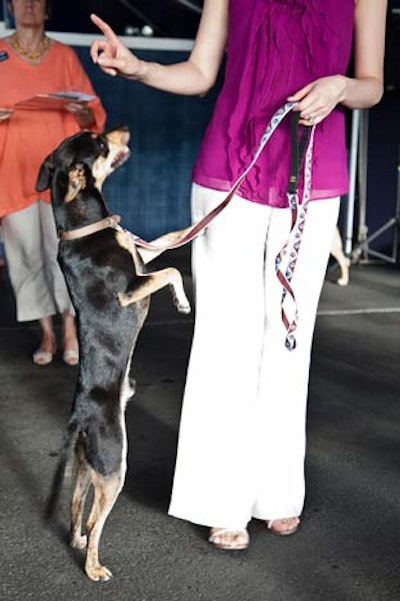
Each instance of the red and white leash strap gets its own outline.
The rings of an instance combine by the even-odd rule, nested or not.
[[[294,291],[291,285],[291,282],[295,269],[301,244],[307,211],[311,193],[313,147],[315,126],[312,126],[305,156],[303,171],[303,189],[302,198],[300,201],[298,184],[295,191],[287,193],[289,205],[292,212],[291,228],[288,239],[278,254],[275,263],[276,274],[283,287],[281,302],[281,312],[282,320],[287,332],[285,341],[285,345],[288,350],[293,350],[296,346],[296,341],[295,332],[297,328],[299,315]]]
[[[246,169],[233,184],[223,201],[196,223],[180,232],[181,234],[177,240],[167,245],[148,242],[131,232],[134,243],[138,246],[154,251],[158,250],[162,251],[177,248],[186,244],[191,241],[203,231],[207,226],[229,203],[237,190],[255,164],[262,151],[272,135],[281,122],[294,107],[296,103],[286,103],[272,117],[260,141],[257,149],[251,162]]]

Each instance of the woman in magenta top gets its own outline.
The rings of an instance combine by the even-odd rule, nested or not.
[[[336,1],[319,0],[265,1],[232,0],[229,5],[229,24],[224,85],[220,94],[194,169],[194,182],[206,187],[227,191],[238,176],[249,164],[270,117],[286,102],[289,96],[313,80],[330,75],[346,74],[351,51],[354,16],[354,0],[344,0],[338,10]],[[347,166],[343,107],[337,107],[316,130],[315,142],[312,198],[324,198],[340,196],[347,192]],[[276,207],[287,207],[286,191],[289,173],[289,150],[288,135],[289,121],[286,121],[276,132],[255,166],[240,189],[240,195],[250,200]],[[325,152],[328,139],[330,147],[329,153]]]
[[[287,102],[295,102],[302,126],[316,125],[312,170],[311,196],[292,283],[298,307],[297,347],[290,352],[284,347],[285,328],[281,318],[282,285],[276,277],[275,260],[288,238],[292,215],[286,195],[289,173],[289,129],[288,118],[278,127],[255,165],[227,207],[195,242],[193,255],[196,297],[196,322],[185,391],[170,514],[211,528],[209,539],[215,547],[232,550],[247,548],[249,541],[247,525],[252,518],[262,519],[274,534],[287,535],[298,531],[304,499],[305,420],[310,354],[316,312],[338,214],[340,196],[348,190],[343,108],[364,108],[377,103],[381,99],[386,0],[205,0],[201,21],[192,52],[186,62],[167,66],[140,60],[123,45],[108,26],[95,15],[91,18],[107,37],[92,44],[91,57],[107,73],[127,77],[168,92],[203,95],[214,84],[226,50],[225,79],[193,171],[192,214],[195,222],[216,206],[251,161],[268,122],[278,108]],[[354,78],[345,77],[354,41]]]

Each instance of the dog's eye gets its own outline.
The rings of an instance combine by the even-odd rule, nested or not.
[[[100,147],[100,150],[102,155],[105,156],[108,154],[109,150],[107,142],[103,138],[99,137],[101,138],[98,138]]]

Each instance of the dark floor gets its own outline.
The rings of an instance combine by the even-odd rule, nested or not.
[[[59,356],[46,368],[35,367],[29,358],[39,339],[37,325],[16,325],[11,291],[4,270],[0,288],[0,372],[1,446],[0,529],[2,554],[0,584],[1,601],[49,600],[184,601],[396,601],[400,598],[399,570],[400,550],[400,271],[384,264],[352,267],[350,285],[343,289],[335,284],[335,268],[328,271],[317,322],[310,387],[307,472],[308,491],[302,527],[297,535],[286,539],[271,536],[260,522],[250,524],[251,548],[239,554],[217,551],[207,543],[205,530],[166,515],[173,471],[181,398],[192,330],[192,319],[175,313],[166,290],[154,295],[151,313],[139,341],[132,366],[138,391],[127,410],[129,445],[129,467],[125,487],[107,523],[101,543],[101,558],[113,571],[115,579],[103,584],[92,583],[82,574],[82,553],[69,551],[66,542],[68,523],[67,493],[58,512],[58,523],[51,529],[44,527],[41,517],[74,388],[76,369],[65,366]],[[186,286],[190,288],[188,256],[176,251],[167,258],[186,272]]]

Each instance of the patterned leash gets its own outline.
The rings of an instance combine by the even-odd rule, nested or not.
[[[291,124],[291,171],[287,193],[288,201],[291,212],[291,226],[288,239],[276,257],[275,266],[276,274],[283,287],[281,303],[281,317],[287,333],[285,341],[285,345],[288,350],[293,350],[296,346],[295,332],[297,328],[299,315],[294,291],[291,284],[299,254],[308,206],[311,193],[312,161],[315,126],[304,128],[300,141],[298,135],[298,113],[293,113]],[[299,194],[299,182],[301,168],[303,172],[303,190],[301,200]],[[293,317],[289,319],[289,311]]]

